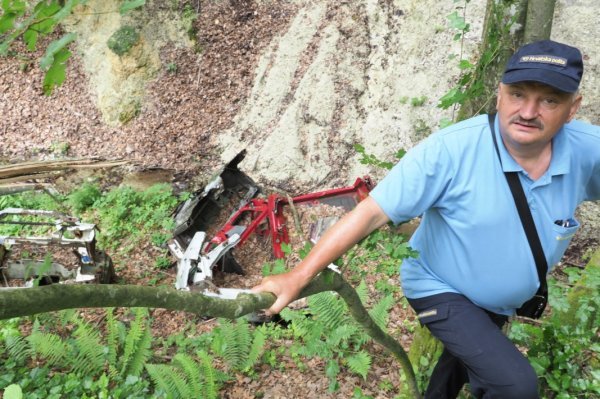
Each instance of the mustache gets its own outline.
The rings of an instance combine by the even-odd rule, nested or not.
[[[538,119],[532,119],[530,120],[524,119],[517,115],[517,116],[512,117],[509,122],[510,124],[515,123],[521,124],[527,126],[532,126],[537,128],[541,130],[543,130],[544,126]]]

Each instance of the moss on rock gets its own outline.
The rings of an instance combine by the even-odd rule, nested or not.
[[[111,35],[107,42],[108,48],[113,51],[116,55],[121,56],[127,53],[139,40],[140,36],[136,29],[130,26],[123,26],[120,28]]]

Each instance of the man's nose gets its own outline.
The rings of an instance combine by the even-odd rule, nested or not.
[[[524,119],[529,120],[534,119],[538,116],[539,112],[539,106],[538,102],[533,99],[528,99],[523,101],[520,108],[520,116]]]

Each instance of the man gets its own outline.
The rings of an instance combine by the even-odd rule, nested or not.
[[[361,239],[390,220],[397,223],[422,215],[422,222],[409,243],[420,253],[417,258],[404,260],[401,270],[403,291],[420,320],[445,346],[432,375],[425,398],[455,398],[465,382],[469,382],[472,393],[479,398],[538,398],[537,377],[527,360],[501,332],[501,327],[520,306],[534,295],[540,283],[534,259],[503,171],[517,171],[529,205],[548,265],[556,265],[578,227],[573,213],[581,201],[600,199],[600,128],[572,120],[582,101],[577,91],[583,72],[581,53],[575,48],[552,41],[540,41],[523,46],[510,58],[498,89],[497,114],[494,128],[499,151],[497,155],[487,116],[478,116],[437,132],[413,148],[356,208],[329,230],[300,264],[288,273],[267,278],[253,290],[273,292],[278,298],[268,312],[277,313],[291,301],[312,278]]]

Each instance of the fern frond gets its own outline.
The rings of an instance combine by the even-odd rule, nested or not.
[[[107,336],[106,340],[107,344],[107,353],[108,373],[111,378],[115,378],[118,374],[117,355],[120,343],[119,338],[119,324],[114,315],[114,308],[106,308],[106,324]]]
[[[263,331],[257,328],[254,333],[254,337],[244,364],[242,368],[245,370],[251,369],[256,363],[259,359],[262,354],[264,347],[266,337]]]
[[[202,397],[203,386],[201,378],[202,372],[200,365],[193,360],[190,356],[183,353],[177,353],[173,359],[173,364],[177,366],[183,370],[191,398],[198,398]]]
[[[293,311],[285,307],[280,314],[283,320],[289,322],[289,326],[290,326],[295,337],[304,337],[308,335],[311,331],[311,327],[315,322],[307,317],[304,312]]]
[[[134,353],[130,358],[130,360],[125,372],[124,376],[129,376],[129,375],[138,377],[141,373],[147,360],[149,359],[152,354],[151,348],[152,340],[152,336],[151,331],[148,325],[147,325],[143,332],[141,339],[139,341]]]
[[[164,392],[167,398],[179,398],[179,393],[176,386],[173,375],[174,376],[176,372],[175,368],[173,366],[161,364],[146,364],[145,367],[152,380],[156,386]]]
[[[197,354],[200,360],[200,366],[202,370],[202,374],[203,380],[202,389],[203,387],[202,393],[199,397],[210,399],[216,399],[218,396],[218,388],[216,380],[217,380],[215,370],[212,365],[212,359],[207,353],[201,350],[197,352]]]
[[[305,341],[305,345],[300,346],[298,349],[298,354],[308,357],[318,356],[325,359],[329,358],[333,355],[333,351],[334,347],[330,345],[326,342],[321,339],[312,339]]]
[[[328,327],[328,329],[332,330],[349,321],[346,311],[345,303],[336,295],[329,292],[323,292],[309,297],[309,307],[314,314]]]
[[[246,319],[241,318],[236,320],[235,324],[235,333],[236,341],[235,345],[231,345],[230,348],[236,347],[235,353],[236,351],[238,357],[234,367],[235,369],[239,369],[243,366],[247,359],[249,354],[252,343],[252,333],[249,324]]]
[[[388,295],[376,304],[369,312],[369,314],[380,328],[385,331],[389,317],[389,312],[395,302],[393,295]]]
[[[331,332],[327,337],[327,341],[330,345],[335,347],[339,346],[341,342],[345,340],[348,341],[355,334],[360,330],[356,325],[352,324],[345,324],[340,326]]]
[[[347,358],[346,360],[349,368],[351,371],[362,376],[366,380],[367,375],[370,368],[371,362],[371,358],[368,353],[364,351],[361,351],[356,354]]]
[[[356,292],[362,304],[365,305],[368,298],[368,288],[365,281],[361,279],[361,281],[357,288],[356,287]]]
[[[158,364],[146,364],[145,367],[151,378],[158,387],[165,392],[167,398],[172,398],[174,399],[181,398],[185,399],[194,397],[189,389],[183,372],[180,368],[172,365]]]
[[[39,332],[39,328],[37,331],[34,331],[26,338],[29,343],[32,352],[39,356],[47,361],[49,365],[63,365],[70,361],[68,348],[65,342],[57,334]]]
[[[90,374],[94,375],[99,374],[103,371],[104,365],[104,347],[101,342],[99,330],[94,328],[84,321],[80,319],[74,319],[78,327],[74,332],[75,338],[75,346],[77,349],[77,354],[72,361],[73,367],[73,371],[77,374]]]
[[[9,356],[17,362],[22,362],[31,357],[32,353],[30,346],[27,340],[20,336],[7,336],[5,342],[7,351]]]
[[[242,319],[238,320],[235,324],[225,319],[220,319],[219,337],[216,341],[213,347],[218,354],[223,357],[226,362],[231,369],[238,369],[245,363],[251,343],[251,334],[249,328],[248,323]]]
[[[122,357],[121,358],[121,369],[120,374],[125,377],[133,356],[137,352],[137,348],[144,335],[145,326],[144,321],[148,311],[143,308],[135,308],[135,318],[129,327],[125,340]]]
[[[108,350],[107,358],[109,365],[115,365],[117,360],[118,340],[118,336],[117,321],[114,315],[114,308],[106,308],[106,333],[107,337],[106,339]]]

